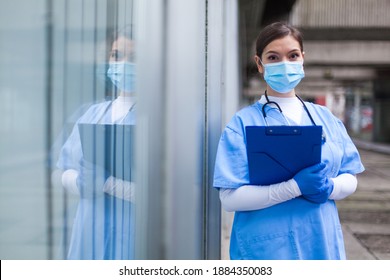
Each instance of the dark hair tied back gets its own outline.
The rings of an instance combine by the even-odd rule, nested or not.
[[[300,31],[294,27],[286,23],[280,22],[276,22],[269,25],[262,29],[257,39],[256,44],[256,55],[261,58],[261,56],[266,46],[273,41],[290,35],[297,40],[300,46],[302,53],[303,51],[303,40],[302,35]]]

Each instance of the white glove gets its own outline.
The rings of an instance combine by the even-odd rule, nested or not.
[[[127,201],[134,202],[135,183],[127,181],[110,176],[106,181],[106,182],[103,188],[103,191],[108,194]]]

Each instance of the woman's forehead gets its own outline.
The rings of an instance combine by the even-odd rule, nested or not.
[[[289,52],[295,50],[301,50],[299,42],[298,42],[293,36],[289,35],[278,39],[276,39],[269,43],[264,49],[263,54],[265,54],[271,52],[281,53],[282,52]]]
[[[122,36],[123,37],[119,37],[118,39],[114,41],[112,45],[112,49],[120,49],[122,50],[126,49],[131,50],[133,47],[133,41],[127,38]]]

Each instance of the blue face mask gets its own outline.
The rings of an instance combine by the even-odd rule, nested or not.
[[[275,91],[279,93],[287,93],[292,91],[299,83],[304,76],[305,76],[303,68],[303,61],[297,61],[295,62],[282,62],[263,64],[264,70],[264,78],[267,84]]]
[[[111,79],[112,83],[121,91],[130,93],[135,92],[135,63],[125,62],[110,62],[109,64],[109,68],[107,72],[107,76]]]

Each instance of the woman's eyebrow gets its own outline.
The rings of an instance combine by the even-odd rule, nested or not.
[[[266,54],[279,54],[279,52],[272,50],[270,50],[265,53]]]
[[[277,51],[273,50],[270,50],[265,53],[266,54],[281,54]],[[287,52],[289,53],[293,52],[300,51],[300,49],[296,48],[294,49],[293,49]]]
[[[288,53],[299,51],[301,50],[297,48],[296,49],[290,50]]]

